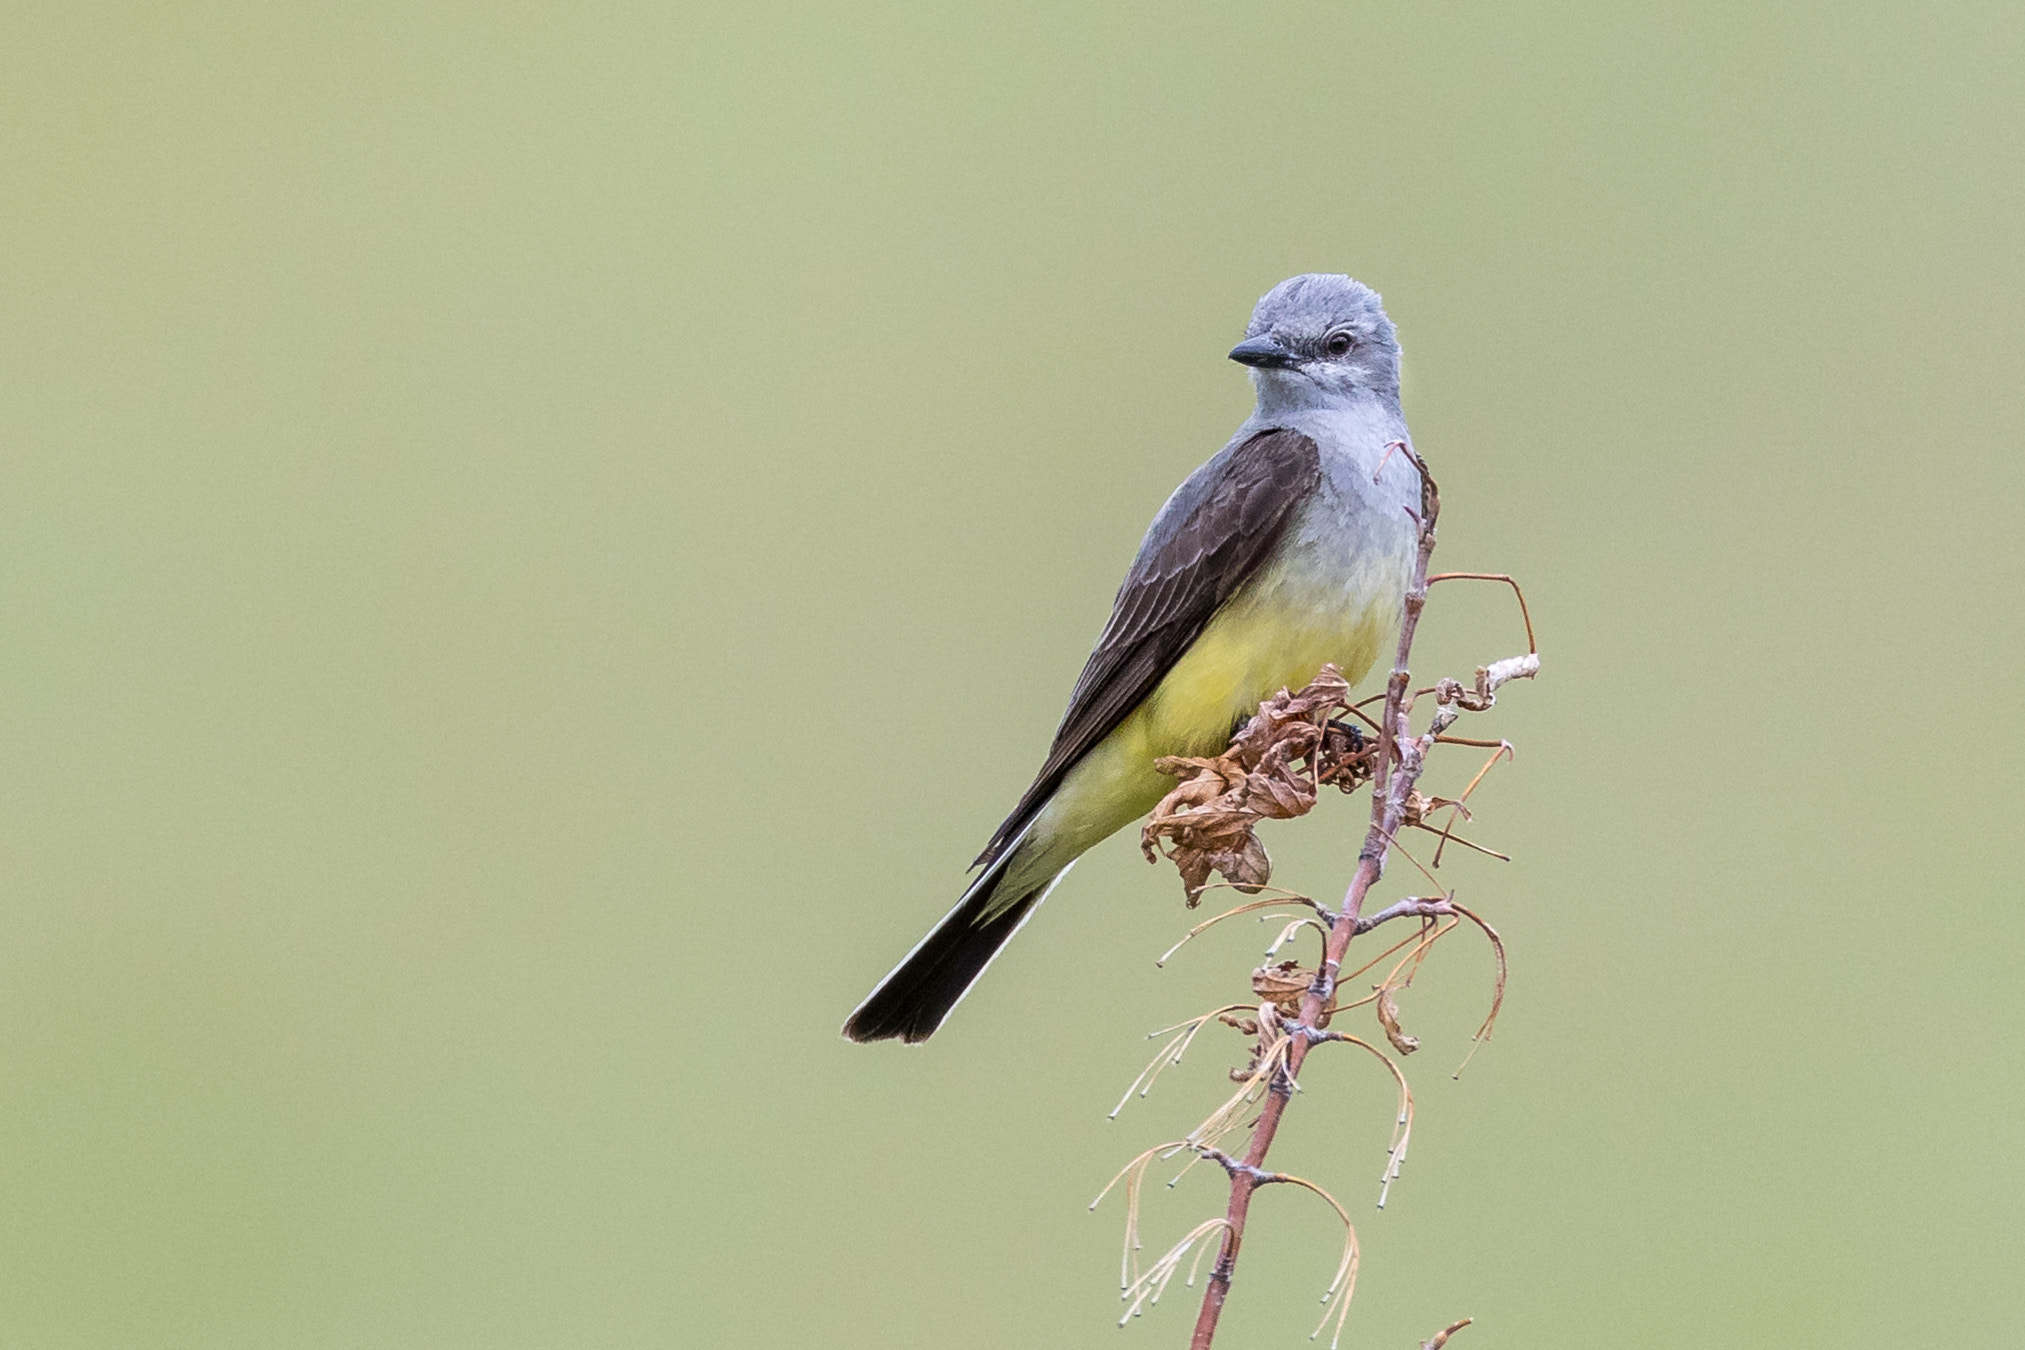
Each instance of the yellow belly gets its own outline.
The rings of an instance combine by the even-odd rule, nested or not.
[[[1152,754],[1211,754],[1225,747],[1235,719],[1257,712],[1257,704],[1284,687],[1300,688],[1325,664],[1334,661],[1353,684],[1364,676],[1373,664],[1378,646],[1397,616],[1368,609],[1348,622],[1342,613],[1319,613],[1311,607],[1281,603],[1275,591],[1255,601],[1241,597],[1221,611],[1126,725],[1142,722],[1145,742]]]
[[[1224,749],[1236,721],[1281,688],[1305,685],[1324,663],[1335,662],[1353,684],[1370,671],[1380,645],[1398,623],[1396,607],[1373,605],[1352,616],[1337,607],[1317,607],[1307,595],[1288,596],[1282,588],[1270,587],[1234,598],[1215,618],[1148,698],[1078,764],[1037,819],[1035,829],[1009,870],[1026,879],[1050,876],[1102,839],[1149,811],[1175,782],[1152,767],[1161,755],[1209,755]]]

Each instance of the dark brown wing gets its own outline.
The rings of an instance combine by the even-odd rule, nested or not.
[[[1023,830],[1080,759],[1117,727],[1175,665],[1218,610],[1275,550],[1298,506],[1316,488],[1321,475],[1316,443],[1295,431],[1276,429],[1258,433],[1205,465],[1157,518],[1116,597],[1112,614],[1076,685],[1050,751],[1034,782],[976,861],[989,864]]]

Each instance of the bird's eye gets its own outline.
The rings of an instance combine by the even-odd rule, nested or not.
[[[1339,331],[1328,336],[1324,344],[1326,352],[1332,357],[1340,357],[1348,353],[1355,344],[1355,337],[1348,332]]]

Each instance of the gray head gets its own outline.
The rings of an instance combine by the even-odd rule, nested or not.
[[[1261,410],[1321,406],[1374,397],[1396,407],[1399,395],[1399,350],[1395,331],[1376,292],[1344,274],[1304,274],[1282,282],[1260,300],[1254,310],[1243,342],[1230,352],[1230,358],[1252,368]]]

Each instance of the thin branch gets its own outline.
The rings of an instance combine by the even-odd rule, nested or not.
[[[1502,758],[1510,758],[1515,754],[1509,743],[1500,741],[1497,748],[1460,795],[1452,804],[1456,808],[1452,812],[1447,826],[1442,832],[1442,839],[1431,861],[1433,866],[1439,866],[1443,848],[1453,837],[1452,828],[1457,815],[1467,815],[1466,804],[1468,799],[1490,770]],[[1458,838],[1457,842],[1508,861],[1507,856]]]
[[[1453,1076],[1458,1079],[1479,1046],[1490,1037],[1502,1005],[1508,974],[1506,951],[1501,938],[1494,928],[1474,912],[1450,899],[1447,903],[1456,911],[1476,924],[1484,933],[1492,946],[1496,962],[1496,972],[1492,1005],[1485,1019],[1472,1039],[1472,1047]]]
[[[1472,910],[1456,901],[1451,895],[1435,899],[1408,897],[1357,923],[1360,934],[1399,917],[1439,918],[1455,916],[1456,922],[1466,919],[1475,924],[1485,935],[1492,947],[1496,965],[1492,1005],[1486,1017],[1473,1037],[1472,1056],[1477,1045],[1490,1038],[1502,1005],[1508,977],[1508,965],[1505,947],[1497,931]],[[1468,1062],[1467,1056],[1456,1072],[1457,1078]],[[1344,1007],[1359,1006],[1364,1000]],[[1397,950],[1404,942],[1390,950]]]
[[[1274,957],[1282,947],[1299,935],[1303,929],[1313,929],[1321,939],[1325,950],[1329,930],[1327,926],[1311,918],[1300,918],[1292,921],[1285,926],[1277,938],[1266,947],[1263,954],[1268,958]],[[1273,916],[1261,916],[1262,920]]]
[[[1388,843],[1405,819],[1407,798],[1417,780],[1434,732],[1424,742],[1412,735],[1407,720],[1412,642],[1426,601],[1428,565],[1434,546],[1440,498],[1432,474],[1410,446],[1398,446],[1420,472],[1421,492],[1416,553],[1411,583],[1406,593],[1394,665],[1388,681],[1372,794],[1371,819],[1355,873],[1330,931],[1320,972],[1302,1003],[1293,1034],[1286,1038],[1286,1077],[1291,1087],[1319,1028],[1323,1008],[1329,1002],[1349,944],[1356,931],[1365,898],[1382,871]],[[1248,1174],[1232,1173],[1220,1251],[1206,1288],[1190,1350],[1210,1350],[1220,1314],[1229,1291],[1256,1182]],[[1275,1081],[1253,1130],[1244,1161],[1254,1169],[1262,1166],[1291,1094]]]
[[[1515,578],[1506,574],[1462,572],[1440,573],[1427,578],[1428,585],[1451,580],[1473,580],[1501,582],[1509,585],[1516,595],[1528,637],[1528,652],[1537,654],[1538,649],[1528,608],[1523,590]]]
[[[1438,836],[1439,841],[1432,865],[1438,866],[1442,849],[1447,843],[1454,843],[1473,851],[1500,861],[1508,862],[1512,860],[1511,856],[1477,843],[1462,836],[1455,835],[1447,828],[1438,831],[1427,825],[1422,824],[1412,827]]]
[[[1401,830],[1415,828],[1436,836],[1435,866],[1450,842],[1501,859],[1506,856],[1454,833],[1456,824],[1474,819],[1467,803],[1497,762],[1513,753],[1508,742],[1448,734],[1463,714],[1489,710],[1504,683],[1536,676],[1541,664],[1526,598],[1517,581],[1500,573],[1429,573],[1441,500],[1424,461],[1402,440],[1386,448],[1411,460],[1421,480],[1415,553],[1392,665],[1382,692],[1352,703],[1342,671],[1328,664],[1302,690],[1281,689],[1214,756],[1161,758],[1154,767],[1178,780],[1141,830],[1141,847],[1150,862],[1164,857],[1178,867],[1191,908],[1212,883],[1258,896],[1272,867],[1255,829],[1263,820],[1295,818],[1315,808],[1324,787],[1372,787],[1369,820],[1350,883],[1336,908],[1290,892],[1245,901],[1197,924],[1159,958],[1161,966],[1200,933],[1242,913],[1280,925],[1266,952],[1268,961],[1310,927],[1323,941],[1319,966],[1312,972],[1287,959],[1252,972],[1257,1005],[1229,1004],[1150,1034],[1163,1042],[1111,1116],[1182,1058],[1206,1026],[1219,1021],[1253,1038],[1250,1062],[1229,1074],[1236,1088],[1183,1139],[1142,1152],[1121,1169],[1098,1199],[1123,1182],[1127,1214],[1120,1272],[1126,1322],[1159,1300],[1186,1261],[1190,1286],[1214,1243],[1216,1252],[1190,1344],[1192,1350],[1210,1350],[1246,1231],[1251,1198],[1262,1185],[1291,1184],[1314,1192],[1333,1208],[1345,1226],[1345,1252],[1322,1301],[1338,1300],[1314,1335],[1334,1320],[1339,1339],[1358,1270],[1357,1237],[1346,1210],[1319,1185],[1264,1166],[1308,1055],[1318,1044],[1356,1045],[1383,1064],[1398,1088],[1399,1104],[1377,1198],[1382,1210],[1403,1166],[1414,1123],[1414,1098],[1399,1061],[1375,1043],[1327,1026],[1333,1016],[1371,1003],[1391,1048],[1403,1057],[1420,1046],[1402,1027],[1397,994],[1410,988],[1433,946],[1468,921],[1483,930],[1492,947],[1497,969],[1490,1009],[1473,1039],[1471,1054],[1491,1033],[1504,999],[1507,971],[1504,943],[1489,923],[1447,894],[1407,897],[1367,917],[1363,909],[1392,852],[1400,854],[1441,891],[1439,879],[1400,843]],[[1409,668],[1413,643],[1432,583],[1464,579],[1507,583],[1517,598],[1528,639],[1528,653],[1479,666],[1470,683],[1448,677],[1415,689]],[[1171,1187],[1202,1161],[1216,1162],[1228,1176],[1226,1213],[1197,1225],[1141,1272],[1139,1206],[1148,1168],[1187,1153]],[[1493,752],[1457,797],[1449,799],[1416,791],[1431,752],[1437,744],[1464,744]],[[1398,918],[1416,919],[1413,931],[1345,974],[1351,941]],[[1388,960],[1391,964],[1369,994],[1345,1002],[1341,990]],[[1415,704],[1432,694],[1435,707],[1422,732],[1413,732]],[[1436,1350],[1470,1321],[1463,1318],[1422,1346]],[[1345,711],[1377,734],[1371,739],[1339,716]],[[1241,1155],[1223,1145],[1245,1131]],[[1362,710],[1381,701],[1376,717]]]
[[[1144,1307],[1156,1304],[1192,1247],[1201,1239],[1220,1228],[1228,1229],[1228,1219],[1219,1217],[1204,1222],[1191,1231],[1126,1288],[1124,1294],[1130,1304],[1118,1323],[1122,1327],[1133,1317],[1140,1315]],[[1206,1244],[1197,1255],[1196,1265],[1192,1266],[1186,1285],[1193,1286],[1201,1257],[1210,1249]]]
[[[1303,903],[1326,915],[1326,910],[1310,898],[1283,891],[1281,896],[1242,904],[1197,924],[1156,960],[1156,967],[1161,967],[1185,944],[1209,928],[1225,919],[1244,913],[1275,906],[1296,903]]]
[[[1381,1211],[1385,1205],[1391,1182],[1396,1179],[1404,1162],[1414,1120],[1415,1104],[1409,1085],[1397,1063],[1374,1046],[1358,1037],[1338,1032],[1310,1033],[1316,1041],[1338,1042],[1359,1046],[1381,1062],[1392,1075],[1400,1093],[1400,1102],[1392,1139],[1388,1146],[1386,1166],[1381,1176],[1381,1188],[1377,1206]]]
[[[1145,1098],[1160,1075],[1169,1065],[1178,1065],[1195,1038],[1206,1025],[1225,1014],[1249,1010],[1250,1004],[1234,1004],[1221,1007],[1179,1024],[1150,1033],[1148,1039],[1171,1033],[1177,1033],[1160,1051],[1128,1088],[1116,1107],[1106,1117],[1115,1120],[1134,1096]]]
[[[1410,854],[1398,840],[1394,832],[1388,829],[1384,834],[1384,842],[1406,859],[1428,880],[1436,886],[1441,884],[1440,879]]]

